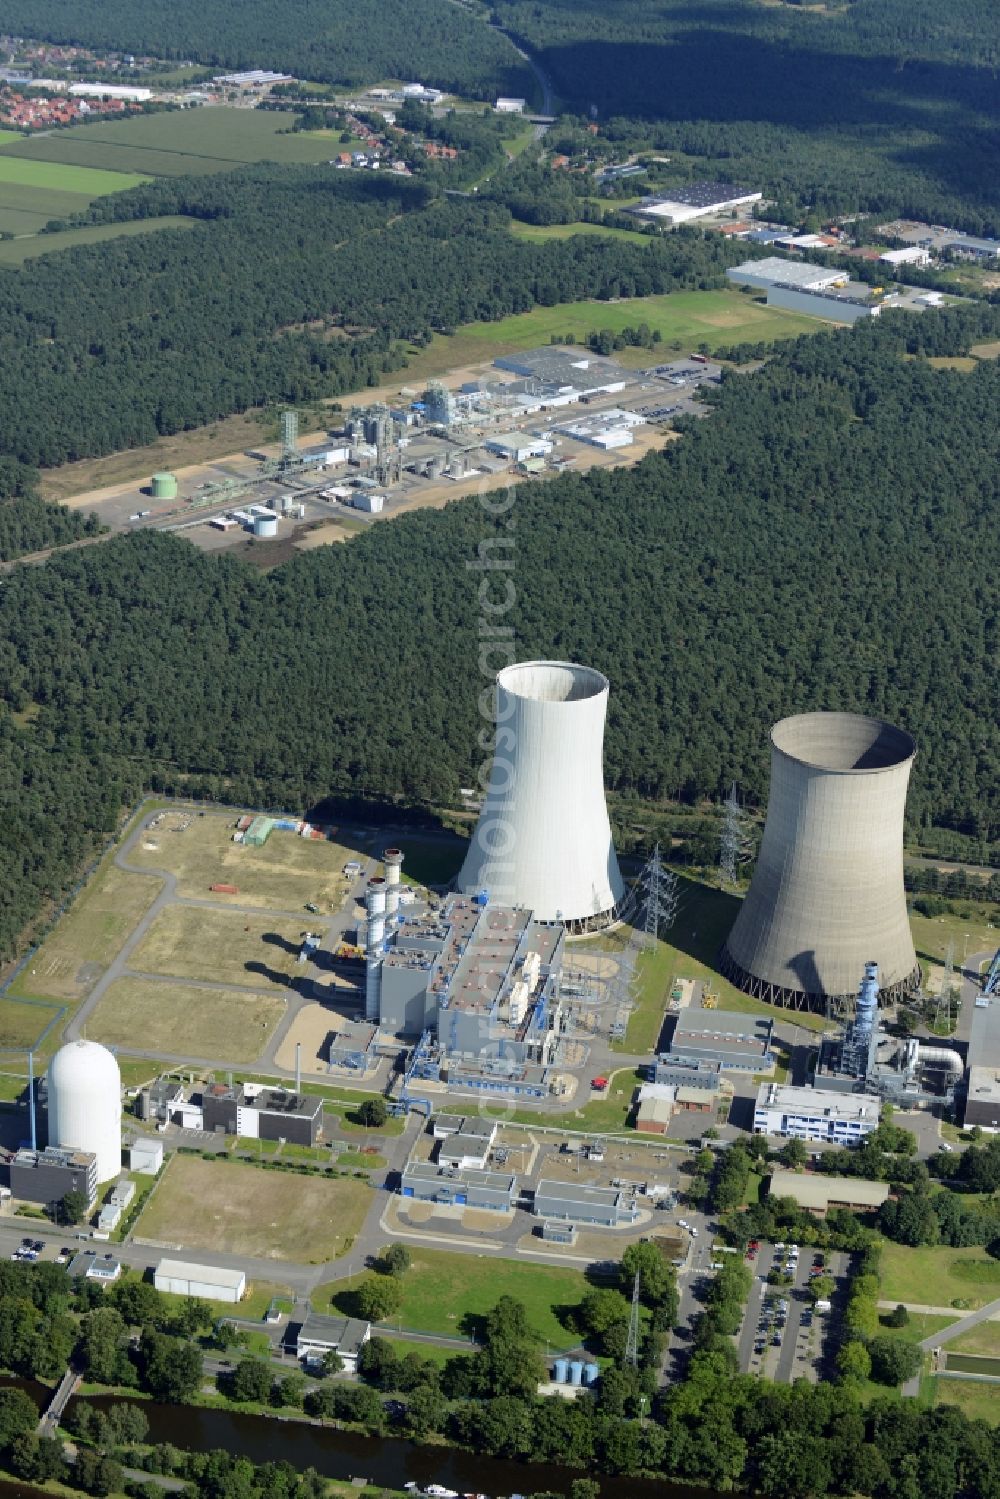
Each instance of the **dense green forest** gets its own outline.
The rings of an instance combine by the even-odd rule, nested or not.
[[[51,466],[66,460],[116,451],[274,399],[299,402],[373,385],[401,360],[392,345],[468,322],[582,297],[628,296],[722,283],[725,267],[739,257],[738,249],[696,231],[641,245],[580,240],[528,245],[509,234],[509,214],[499,206],[456,197],[430,201],[429,188],[406,178],[334,173],[325,168],[263,166],[217,176],[162,180],[97,202],[87,222],[187,213],[204,221],[193,228],[75,248],[0,276],[0,451],[29,465]],[[329,337],[332,325],[351,336]]]
[[[989,0],[856,0],[839,6],[763,5],[754,0],[692,5],[686,0],[621,0],[612,7],[597,0],[494,0],[499,21],[533,48],[564,102],[582,115],[643,117],[656,124],[650,143],[660,150],[685,153],[679,175],[712,173],[763,187],[768,194],[816,207],[820,212],[910,212],[945,224],[960,221],[972,230],[1000,229],[1000,178],[998,171],[1000,92],[996,71],[1000,55],[1000,10]]]
[[[161,533],[116,540],[13,573],[0,590],[0,692],[13,712],[31,711],[23,729],[4,711],[2,947],[7,951],[44,894],[67,881],[93,828],[107,828],[116,806],[143,783],[256,804],[305,807],[332,791],[448,801],[479,772],[479,583],[490,575],[474,565],[499,554],[514,561],[513,654],[575,657],[607,671],[612,683],[606,771],[611,786],[648,797],[718,797],[735,778],[752,803],[767,797],[769,724],[786,713],[816,707],[882,712],[914,732],[919,748],[908,810],[915,825],[932,820],[988,838],[1000,829],[1000,753],[996,733],[1000,615],[993,581],[1000,570],[996,509],[1000,453],[1000,366],[983,360],[972,373],[931,367],[922,354],[949,354],[1000,328],[1000,308],[977,304],[920,318],[896,313],[849,332],[825,332],[783,348],[759,374],[726,377],[709,421],[691,421],[682,441],[628,471],[600,471],[516,490],[512,515],[494,517],[474,498],[377,527],[345,547],[317,550],[265,576]]]
[[[272,0],[215,0],[207,5],[191,0],[5,0],[0,10],[0,30],[29,37],[195,62],[219,68],[264,67],[287,71],[303,78],[351,86],[392,78],[413,79],[485,99],[500,93],[530,94],[535,80],[506,38],[450,0],[335,0],[300,0],[278,5]]]

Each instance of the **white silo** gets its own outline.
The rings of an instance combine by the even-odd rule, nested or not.
[[[536,661],[509,666],[498,674],[496,686],[496,745],[482,811],[457,884],[467,895],[486,890],[493,902],[531,909],[539,921],[562,921],[572,933],[599,928],[612,922],[625,889],[613,844],[603,785],[603,739],[609,689],[608,679],[594,669],[566,662]]]
[[[750,888],[721,954],[721,971],[737,986],[758,997],[781,1005],[825,1011],[853,1002],[860,973],[876,963],[882,998],[894,999],[916,987],[919,974],[907,913],[903,879],[904,802],[916,744],[908,733],[881,720],[845,713],[817,712],[787,718],[773,727],[770,796],[762,843]]]
[[[96,1042],[81,1039],[69,1042],[55,1054],[48,1068],[48,1140],[50,1145],[90,1152],[96,1155],[98,1180],[102,1182],[118,1176],[122,1165],[121,1130],[121,1078],[117,1061],[110,1051]]]

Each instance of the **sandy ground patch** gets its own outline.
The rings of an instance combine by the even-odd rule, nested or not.
[[[124,977],[111,985],[88,1021],[88,1034],[96,1041],[174,1054],[245,1063],[256,1062],[285,1012],[285,1001],[278,995],[208,989],[200,986]]]
[[[312,1003],[302,1007],[297,1014],[282,1041],[275,1058],[278,1068],[291,1072],[295,1066],[296,1044],[301,1042],[303,1070],[315,1073],[326,1073],[327,1062],[321,1051],[330,1032],[342,1030],[344,1017],[320,1003]],[[359,1078],[352,1079],[359,1082]]]

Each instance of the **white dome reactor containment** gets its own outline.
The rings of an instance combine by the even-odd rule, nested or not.
[[[102,1182],[118,1176],[122,1165],[121,1136],[121,1078],[116,1058],[103,1046],[93,1041],[75,1040],[62,1047],[53,1058],[48,1070],[48,1137],[50,1145],[96,1154],[98,1180]]]
[[[904,804],[916,744],[908,733],[880,720],[845,713],[819,712],[787,718],[773,727],[770,795],[762,843],[749,890],[722,952],[721,970],[739,988],[777,1004],[825,1011],[835,1003],[852,1001],[867,963],[877,962],[882,997],[894,999],[916,987],[919,974],[907,913],[903,879]]]
[[[538,921],[562,921],[571,932],[595,929],[614,921],[624,888],[612,840],[603,784],[603,740],[609,688],[608,680],[594,669],[568,663],[540,661],[513,665],[498,673],[496,689],[496,745],[482,811],[457,884],[466,895],[486,890],[492,903],[531,909]]]

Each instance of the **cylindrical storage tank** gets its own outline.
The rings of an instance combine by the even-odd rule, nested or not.
[[[98,1181],[104,1182],[118,1176],[122,1163],[121,1136],[121,1079],[117,1061],[110,1051],[96,1042],[81,1039],[64,1045],[54,1056],[48,1070],[48,1141],[51,1145],[93,1153],[97,1158]]]
[[[174,474],[170,472],[159,472],[152,475],[151,484],[151,495],[157,499],[172,499],[177,497],[178,489],[177,480]]]
[[[399,905],[401,865],[404,857],[402,851],[397,848],[390,848],[383,851],[383,863],[385,868],[386,890],[386,910],[389,917],[393,917],[398,913]]]
[[[868,961],[878,963],[882,998],[894,1000],[918,986],[919,974],[907,913],[903,881],[903,832],[906,792],[916,744],[908,733],[880,720],[857,715],[819,712],[784,719],[772,729],[771,785],[765,829],[749,891],[721,954],[722,973],[744,991],[777,1004],[823,1011],[852,1001]]]
[[[479,821],[459,877],[459,889],[470,894],[488,887],[492,902],[530,909],[541,921],[562,921],[570,930],[583,931],[611,923],[624,890],[610,829],[603,784],[603,739],[609,689],[608,679],[594,669],[565,662],[537,661],[510,666],[498,674],[496,686],[496,747]]]
[[[571,1385],[577,1386],[581,1385],[583,1381],[584,1365],[582,1361],[575,1360],[570,1362],[570,1381]]]
[[[556,1358],[554,1368],[554,1374],[555,1382],[560,1383],[567,1383],[569,1376],[569,1360],[565,1358]]]
[[[588,1386],[594,1385],[598,1380],[600,1376],[600,1368],[598,1364],[590,1362],[585,1365],[584,1374],[584,1383]]]
[[[292,495],[286,494],[281,497],[280,505],[281,513],[286,515],[291,513],[295,509],[296,502]]]
[[[277,536],[278,525],[277,516],[257,515],[254,519],[254,535],[259,538],[273,538]]]

